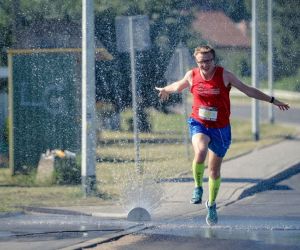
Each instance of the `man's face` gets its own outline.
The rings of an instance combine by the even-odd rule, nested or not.
[[[207,72],[209,72],[213,70],[215,66],[214,59],[212,53],[199,53],[195,56],[196,62],[198,66],[201,70],[202,71],[206,73]]]

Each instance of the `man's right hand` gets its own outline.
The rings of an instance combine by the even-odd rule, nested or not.
[[[158,95],[162,101],[165,101],[169,99],[169,93],[167,93],[167,92],[164,88],[156,87],[154,88],[159,91],[159,94]]]

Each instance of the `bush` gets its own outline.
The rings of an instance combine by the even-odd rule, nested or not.
[[[60,158],[56,157],[54,167],[54,180],[56,184],[71,184],[76,185],[81,183],[81,165],[79,157],[76,157],[76,159],[72,159]]]

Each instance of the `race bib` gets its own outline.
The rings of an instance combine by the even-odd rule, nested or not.
[[[217,120],[217,115],[218,113],[217,108],[213,107],[200,107],[199,110],[199,117],[204,120],[215,121]]]

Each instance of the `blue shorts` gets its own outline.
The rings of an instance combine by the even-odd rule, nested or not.
[[[208,148],[212,151],[219,157],[224,157],[231,143],[231,126],[229,125],[223,128],[207,128],[202,124],[196,120],[192,118],[189,118],[188,121],[191,139],[193,135],[200,133],[207,135],[210,139],[210,141],[208,145]]]

